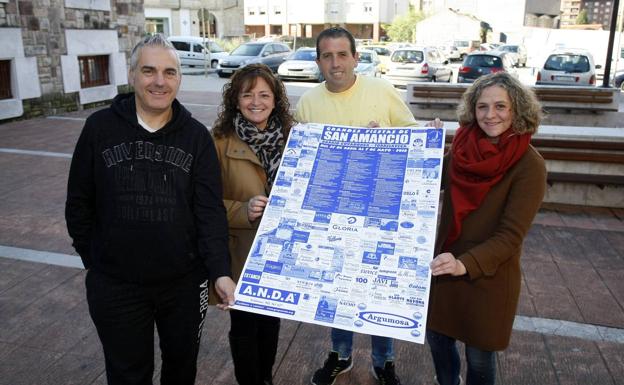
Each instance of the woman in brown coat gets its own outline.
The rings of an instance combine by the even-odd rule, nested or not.
[[[529,143],[532,134],[536,133],[541,117],[541,108],[533,92],[507,73],[497,73],[479,78],[465,93],[458,111],[460,127],[455,135],[451,149],[445,158],[442,186],[445,190],[441,219],[436,246],[437,255],[431,263],[432,281],[427,336],[433,358],[437,380],[440,385],[456,385],[461,383],[460,360],[455,340],[461,340],[465,345],[467,368],[466,385],[495,384],[495,351],[503,350],[508,346],[519,296],[521,275],[520,262],[522,242],[541,204],[546,186],[546,171],[543,158]]]
[[[231,82],[224,86],[222,106],[213,130],[222,173],[224,202],[227,212],[230,238],[229,243],[234,281],[238,280],[250,249],[261,217],[268,200],[267,196],[275,179],[283,148],[293,121],[289,113],[289,104],[283,84],[275,77],[267,66],[253,63],[239,70],[233,76]],[[229,338],[237,382],[242,385],[272,385],[272,371],[277,349],[280,322],[279,318],[240,311],[230,310],[231,326]]]

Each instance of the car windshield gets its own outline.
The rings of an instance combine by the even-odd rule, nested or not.
[[[210,45],[210,51],[213,53],[217,53],[224,52],[224,51],[218,44],[211,42]]]
[[[361,63],[372,63],[372,54],[368,52],[364,52],[360,51],[359,53],[358,51],[358,61]]]
[[[377,54],[379,55],[386,56],[390,54],[390,52],[388,49],[381,47],[370,47],[369,49],[376,51]]]
[[[571,54],[557,54],[553,55],[550,55],[545,64],[544,67],[545,70],[557,71],[561,71],[573,73],[578,73],[587,72],[590,70],[590,66],[589,61],[587,57],[583,55]]]
[[[391,61],[395,62],[418,63],[422,63],[424,55],[422,51],[408,50],[404,50],[400,51],[395,51],[391,57]]]
[[[466,57],[464,65],[466,66],[483,67],[503,67],[502,61],[500,57],[496,56],[488,55],[471,55]]]
[[[501,46],[499,49],[503,51],[512,52],[518,53],[518,47],[516,46]]]
[[[241,45],[231,52],[231,55],[236,56],[258,56],[264,45],[260,44],[245,44]]]
[[[316,51],[314,50],[297,50],[290,58],[291,60],[312,61],[316,60]]]

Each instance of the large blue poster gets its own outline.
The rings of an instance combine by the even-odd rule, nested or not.
[[[433,257],[445,130],[433,128],[363,128],[301,123],[292,129],[269,201],[236,291],[236,309],[416,342],[423,343],[430,283],[429,264]]]

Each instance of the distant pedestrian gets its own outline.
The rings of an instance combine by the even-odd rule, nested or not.
[[[173,46],[160,34],[144,38],[133,50],[130,61],[129,79],[136,92],[117,96],[110,107],[94,113],[87,120],[74,151],[69,177],[66,210],[67,226],[75,248],[87,269],[86,285],[89,310],[103,346],[108,384],[151,384],[154,370],[154,324],[158,331],[162,355],[161,384],[194,384],[198,349],[208,301],[208,279],[215,283],[223,308],[234,301],[234,284],[231,278],[226,215],[222,199],[222,188],[216,151],[209,132],[175,99],[181,82],[180,63]]]
[[[431,263],[432,280],[427,337],[434,363],[437,381],[441,385],[460,385],[460,359],[455,340],[464,341],[467,366],[466,385],[490,385],[495,383],[496,373],[495,353],[508,347],[519,295],[521,278],[520,261],[522,243],[541,204],[546,188],[546,170],[543,158],[530,144],[531,135],[536,132],[541,118],[541,108],[533,92],[507,73],[497,73],[479,78],[464,94],[458,111],[460,127],[444,160],[442,187],[445,192],[436,246],[437,255]]]

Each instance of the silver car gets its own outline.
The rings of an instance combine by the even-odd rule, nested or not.
[[[596,83],[596,68],[601,68],[601,66],[595,66],[593,57],[589,51],[578,49],[563,49],[553,51],[546,60],[543,66],[538,72],[536,82],[539,85],[558,85],[581,86],[594,86]]]
[[[515,67],[526,67],[527,61],[527,55],[526,48],[522,45],[518,45],[506,44],[502,45],[495,49],[495,51],[506,52],[510,53]]]
[[[279,67],[277,72],[280,79],[285,80],[313,80],[321,83],[324,79],[323,76],[316,63],[316,49],[314,48],[302,47],[289,56]]]
[[[249,64],[256,63],[261,63],[270,67],[273,72],[277,72],[278,68],[291,52],[290,48],[284,44],[272,42],[252,42],[242,44],[232,51],[229,56],[220,60],[217,69],[217,74],[221,77],[229,77],[237,70]]]
[[[358,54],[358,62],[354,72],[358,75],[366,76],[377,77],[381,75],[381,71],[380,66],[381,62],[376,52],[372,50],[360,48],[357,50]]]
[[[452,71],[447,58],[434,47],[407,47],[395,50],[391,57],[391,61],[383,77],[389,81],[396,87],[401,88],[405,88],[407,84],[417,82],[451,82],[452,76]]]

